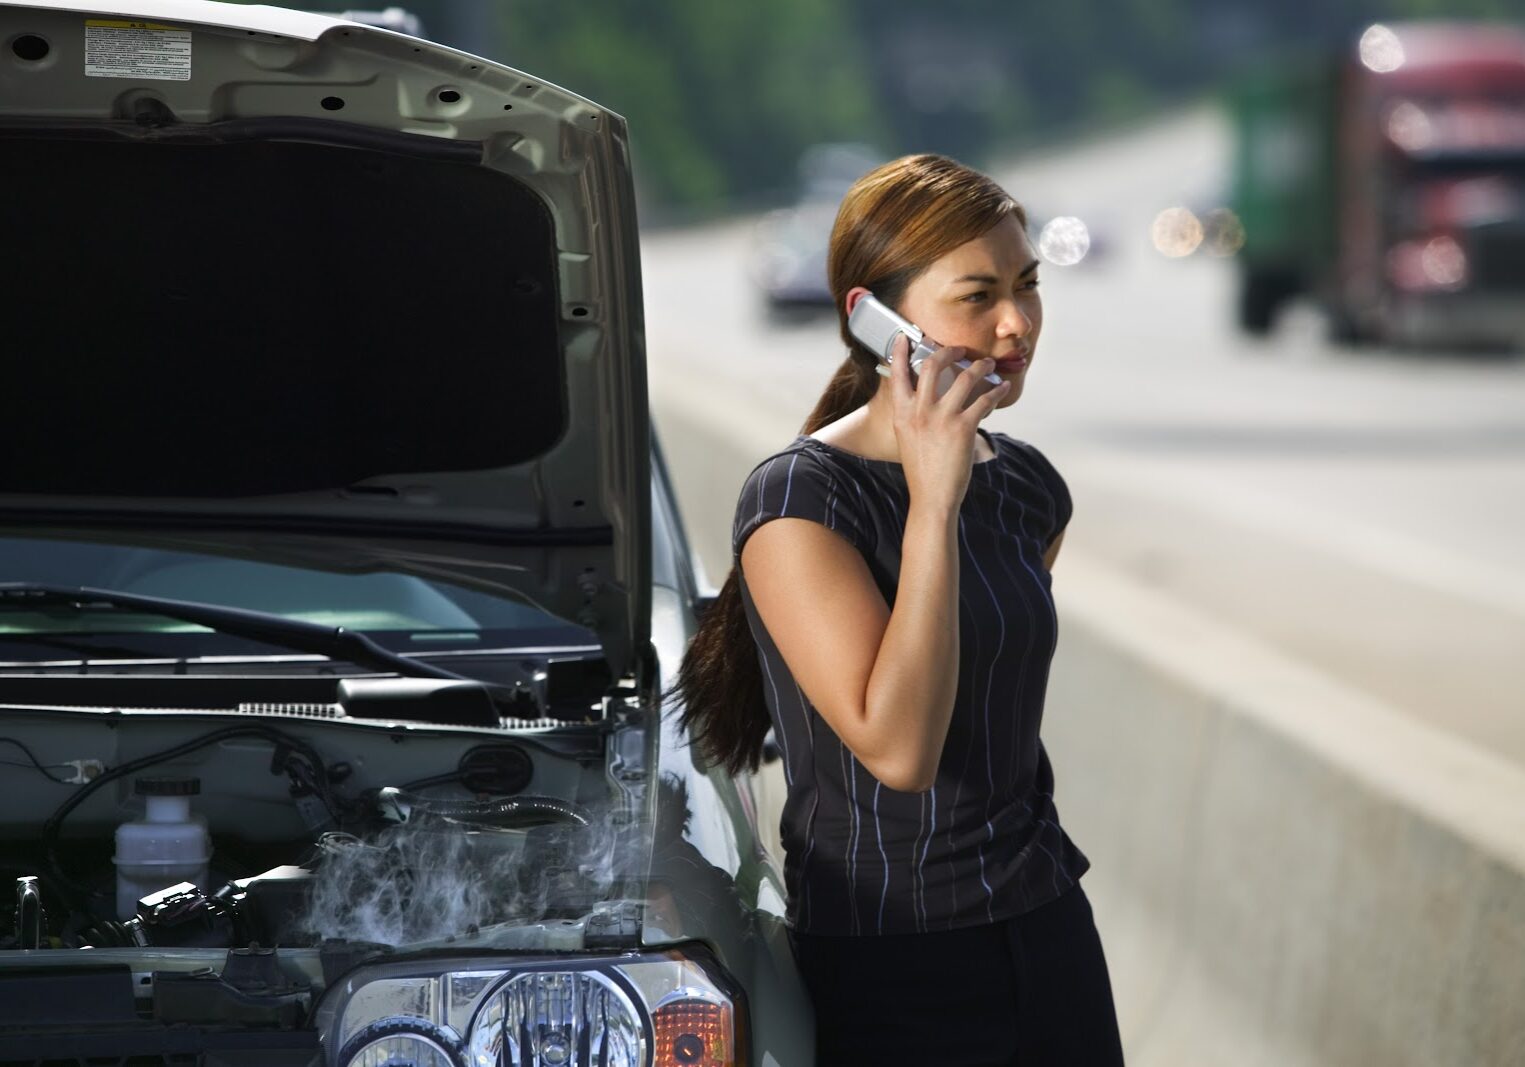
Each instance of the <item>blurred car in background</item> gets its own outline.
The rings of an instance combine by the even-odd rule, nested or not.
[[[402,7],[390,6],[382,9],[348,9],[339,13],[338,17],[361,24],[390,30],[418,38],[427,38],[428,34],[420,17],[416,14]]]
[[[1337,56],[1261,70],[1243,78],[1229,97],[1235,137],[1233,208],[1244,227],[1238,312],[1241,328],[1254,334],[1268,331],[1285,302],[1304,293],[1323,307],[1335,339],[1418,345],[1525,346],[1525,28],[1508,24],[1414,22],[1372,26]]]
[[[813,1062],[812,1015],[785,935],[783,883],[760,843],[750,780],[699,766],[662,701],[706,601],[650,427],[629,134],[621,116],[527,73],[385,28],[268,6],[173,0],[0,2],[0,167],[6,175],[0,296],[11,330],[2,358],[11,406],[0,430],[0,848],[16,906],[0,909],[0,1063],[176,1063],[324,1067],[662,1067]]]
[[[753,236],[750,269],[770,311],[782,313],[830,309],[834,302],[827,284],[826,260],[831,230],[842,197],[856,179],[886,159],[870,146],[853,143],[824,143],[805,150],[798,163],[799,196],[794,206],[768,212],[758,221]]]

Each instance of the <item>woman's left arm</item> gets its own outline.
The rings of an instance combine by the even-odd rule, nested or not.
[[[1051,572],[1055,562],[1059,553],[1064,537],[1065,530],[1061,530],[1048,547],[1044,557],[1046,567]]]

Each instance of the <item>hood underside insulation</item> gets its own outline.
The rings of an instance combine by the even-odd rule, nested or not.
[[[232,497],[343,487],[377,475],[490,469],[522,463],[546,451],[563,435],[566,407],[559,345],[555,240],[547,207],[527,186],[471,161],[472,146],[452,145],[449,157],[419,136],[357,137],[348,145],[237,131],[186,143],[87,131],[78,136],[0,131],[0,228],[7,414],[0,422],[0,492],[103,496]]]

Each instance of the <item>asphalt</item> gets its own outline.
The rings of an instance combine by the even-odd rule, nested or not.
[[[1147,236],[1154,213],[1175,204],[1209,207],[1220,201],[1228,136],[1215,112],[1199,109],[1105,140],[995,170],[1036,217],[1073,214],[1091,222],[1100,250],[1077,266],[1043,268],[1046,323],[1024,397],[988,424],[1039,445],[1065,474],[1077,504],[1066,547],[1267,645],[1417,719],[1517,762],[1525,762],[1525,576],[1517,553],[1525,540],[1525,358],[1331,347],[1312,309],[1294,306],[1269,340],[1247,339],[1233,328],[1234,263],[1202,253],[1172,261],[1152,249]],[[747,275],[754,222],[742,219],[707,227],[646,235],[643,252],[653,406],[690,532],[706,567],[719,580],[729,565],[727,538],[736,491],[751,462],[791,439],[843,353],[833,317],[782,319],[769,315]],[[1057,569],[1061,614],[1066,556]],[[716,449],[716,433],[744,446]]]

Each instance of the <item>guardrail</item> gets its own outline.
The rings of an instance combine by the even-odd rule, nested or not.
[[[1516,1065],[1525,1063],[1525,771],[1368,698],[1067,550],[1055,580],[1062,628],[1042,734],[1055,762],[1061,819],[1096,865],[1086,879],[1112,966],[1125,1044],[1133,1067],[1208,1065]]]

